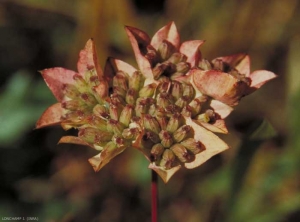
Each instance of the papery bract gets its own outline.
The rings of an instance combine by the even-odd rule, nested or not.
[[[202,68],[192,70],[191,73],[194,83],[198,90],[202,92],[202,93],[231,106],[237,105],[241,98],[254,92],[263,85],[270,80],[276,77],[274,73],[264,70],[260,70],[250,73],[250,59],[248,55],[242,54],[235,55],[224,57],[219,57],[211,61],[211,69],[206,70],[200,69]]]

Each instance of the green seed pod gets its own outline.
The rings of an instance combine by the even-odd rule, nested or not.
[[[126,91],[128,90],[128,81],[124,73],[117,73],[113,78],[113,87],[118,87]]]
[[[132,104],[135,104],[137,97],[137,91],[135,89],[131,88],[127,91],[126,98],[125,96],[126,103],[134,105]]]
[[[163,153],[165,149],[164,148],[160,143],[158,143],[154,145],[151,149],[151,161],[157,161],[159,158],[160,160],[160,158]]]
[[[132,105],[128,104],[127,104],[121,112],[119,120],[124,126],[128,127],[130,122],[133,115],[133,113],[134,107]]]
[[[156,107],[158,108],[155,111],[155,116],[160,125],[161,129],[166,129],[166,128],[168,121],[167,116],[166,118],[166,113],[164,109],[160,107]]]
[[[168,61],[173,63],[176,64],[180,62],[184,62],[188,59],[187,58],[184,54],[177,52],[176,52],[172,54],[168,60]]]
[[[207,109],[205,112],[205,113],[209,118],[210,119],[209,122],[215,121],[216,115],[214,111],[210,109]]]
[[[172,104],[172,97],[169,93],[161,92],[163,93],[159,93],[157,97],[157,105],[163,108],[165,108],[169,105]]]
[[[118,147],[125,147],[123,146],[127,147],[129,144],[127,140],[123,140],[125,139],[119,136],[115,136],[115,134],[112,139],[112,140],[117,146]]]
[[[87,115],[85,112],[78,110],[74,111],[69,111],[62,116],[62,118],[61,125],[64,130],[68,130],[72,128],[76,128],[81,127],[86,124],[87,124],[87,120],[86,119]]]
[[[133,123],[134,123],[140,126],[143,124],[141,118],[137,116],[133,116],[131,120],[132,122]]]
[[[113,90],[114,94],[118,94],[119,95],[123,98],[127,97],[126,96],[127,91],[124,89],[120,87],[113,87]]]
[[[197,141],[193,138],[189,138],[184,140],[179,144],[182,144],[183,146],[194,154],[197,154],[205,150],[205,146],[199,141]]]
[[[148,100],[146,99],[148,98],[138,98],[136,103],[135,110],[135,115],[139,117],[142,117],[143,114],[146,114],[149,108],[149,104],[150,105]]]
[[[97,76],[91,76],[88,81],[88,85],[89,84],[91,88],[94,87],[98,86],[100,83],[99,77]]]
[[[79,92],[83,93],[87,91],[88,89],[87,83],[86,82],[82,76],[78,74],[75,74],[73,77],[73,78],[75,81],[76,88],[77,88]]]
[[[176,159],[174,152],[169,149],[165,149],[163,153],[162,158],[160,164],[160,166],[165,168],[167,170],[172,168],[174,163],[175,163],[175,157]]]
[[[211,121],[210,120],[209,116],[205,113],[203,113],[201,114],[197,116],[196,115],[196,119],[202,122],[203,122],[207,123]]]
[[[190,101],[194,98],[195,94],[195,91],[192,85],[188,84],[184,84],[183,89],[183,96],[188,96],[186,97],[190,99]]]
[[[155,116],[158,117],[162,117],[166,116],[166,112],[165,109],[159,106],[157,106],[157,108],[155,112]]]
[[[109,110],[109,114],[111,119],[118,120],[122,110],[123,110],[124,106],[120,104],[114,105],[116,104],[110,103]]]
[[[148,97],[147,99],[146,97],[147,106],[150,107],[151,105],[155,105],[156,104],[156,100],[150,97]]]
[[[129,77],[129,88],[131,88],[135,90],[137,92],[141,89],[144,83],[145,78],[144,77],[141,72],[137,71],[135,71],[132,75],[130,79]]]
[[[191,127],[188,125],[184,125],[182,126],[173,133],[173,137],[176,142],[180,142],[185,139],[188,135],[188,134],[191,130]]]
[[[91,69],[91,70],[86,71],[84,75],[84,78],[87,83],[90,87],[93,87],[99,85],[100,83],[99,77],[98,77],[95,69]]]
[[[164,130],[166,129],[168,121],[166,116],[157,116],[156,118],[159,124],[161,129]]]
[[[187,96],[183,96],[179,98],[175,103],[175,105],[181,108],[181,109],[189,103],[191,99]]]
[[[89,113],[87,114],[85,111],[81,110],[76,110],[74,111],[68,111],[67,114],[66,112],[62,118],[64,120],[70,121],[76,123],[84,124],[84,121],[87,116]]]
[[[162,75],[164,76],[160,76],[157,80],[160,82],[165,82],[170,80],[170,78],[166,76]]]
[[[97,101],[93,95],[89,93],[82,93],[80,96],[80,97],[84,102],[87,106],[95,106],[97,103]]]
[[[122,135],[125,139],[132,140],[136,139],[137,135],[138,137],[139,132],[137,128],[126,128],[128,129],[124,129],[122,133]]]
[[[80,93],[76,87],[74,85],[70,84],[63,84],[62,88],[64,95],[71,99],[77,99],[79,97]]]
[[[193,117],[200,113],[201,109],[201,101],[197,98],[193,100],[189,103],[189,107],[191,108],[192,113],[192,117]]]
[[[199,61],[198,66],[199,68],[205,71],[210,70],[212,69],[212,65],[211,64],[208,60],[204,59],[203,59]]]
[[[105,104],[106,102],[107,101],[103,99],[105,98],[102,98],[97,90],[98,90],[97,87],[93,87],[89,89],[91,90],[90,91],[96,100],[97,102],[97,104]]]
[[[86,127],[88,128],[81,128],[78,133],[78,136],[82,139],[88,143],[93,144],[101,145],[101,146],[111,140],[111,139],[113,135],[112,133],[106,131],[102,131],[91,127]]]
[[[86,82],[88,82],[91,76],[92,77],[97,76],[96,71],[93,67],[92,69],[90,69],[86,71],[85,72],[83,76],[83,78],[84,78]]]
[[[162,93],[166,93],[169,92],[169,91],[171,87],[171,81],[167,80],[163,80],[158,86],[157,88],[158,92]]]
[[[161,141],[161,143],[162,145],[167,148],[171,146],[173,143],[173,139],[169,132],[165,130],[163,130],[159,133],[159,137]]]
[[[183,145],[176,143],[178,144],[174,144],[170,149],[176,156],[180,161],[184,163],[186,162],[190,162],[194,159],[194,155],[190,154],[187,150]]]
[[[201,105],[202,104],[206,102],[207,102],[208,98],[208,96],[204,95],[202,95],[196,98],[197,99],[200,101]]]
[[[184,106],[181,112],[182,115],[187,117],[191,117],[193,112],[191,107],[189,105],[185,105],[187,106]]]
[[[107,152],[115,150],[117,148],[117,144],[115,142],[111,141],[110,141],[107,143],[106,144],[103,148],[103,152],[105,149],[105,152]]]
[[[189,71],[191,67],[190,63],[184,62],[178,62],[180,63],[176,64],[176,71],[181,73],[185,73]]]
[[[180,113],[181,112],[181,108],[178,106],[174,104],[172,104],[168,105],[165,109],[166,110],[166,114],[165,115],[169,116],[169,117],[176,113]]]
[[[151,131],[157,134],[161,131],[160,125],[159,124],[155,117],[153,117],[149,114],[146,114],[145,116],[144,114],[143,121],[145,129],[148,129],[146,130]]]
[[[157,86],[155,83],[151,83],[153,84],[148,84],[148,85],[143,87],[139,92],[139,97],[152,97],[154,94],[155,90]]]
[[[124,99],[121,95],[114,93],[112,95],[111,93],[110,99],[111,103],[115,105],[121,104],[123,106],[127,105],[126,104],[125,100]]]
[[[114,134],[121,135],[124,129],[123,123],[122,125],[119,121],[112,119],[110,119],[107,124],[107,129],[109,132],[113,132]]]
[[[176,72],[172,73],[172,75],[170,77],[171,80],[176,80],[180,77],[184,76],[186,74],[179,72]]]
[[[176,99],[174,100],[178,100],[183,94],[183,89],[182,84],[177,81],[172,81],[172,85],[171,92],[172,96]]]
[[[157,107],[156,108],[156,104],[151,104],[149,107],[148,113],[152,116],[155,116]]]
[[[181,114],[175,113],[175,114],[171,116],[166,128],[167,131],[171,133],[173,133],[178,129],[181,124]]]
[[[93,109],[93,113],[97,116],[101,117],[106,119],[109,115],[109,109],[103,105],[102,105],[99,104],[95,105]]]
[[[87,108],[86,104],[83,101],[76,99],[72,100],[65,101],[61,103],[62,107],[62,108],[73,111],[78,110],[83,110],[87,109]]]
[[[96,128],[100,130],[105,131],[107,130],[107,121],[102,118],[95,115],[92,115],[88,116],[86,120],[88,124],[95,127]]]
[[[166,60],[171,56],[174,51],[174,47],[169,41],[165,40],[163,40],[161,44],[160,44],[158,48],[158,52],[162,60]]]

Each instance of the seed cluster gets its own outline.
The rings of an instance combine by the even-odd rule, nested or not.
[[[118,120],[124,127],[122,135],[124,139],[133,139],[138,131],[143,133],[142,141],[140,145],[143,152],[148,155],[150,159],[166,169],[170,169],[177,164],[193,161],[195,155],[205,149],[201,142],[193,139],[193,130],[190,126],[185,124],[184,116],[202,119],[206,115],[206,122],[212,120],[214,113],[208,114],[210,110],[208,112],[200,113],[207,99],[204,95],[196,99],[193,87],[189,84],[181,83],[166,77],[144,86],[144,82],[143,75],[139,72],[134,72],[131,76],[120,70],[113,79],[113,86],[114,92],[110,97],[119,98],[118,104],[122,109]],[[121,101],[125,101],[126,105],[124,106]]]
[[[74,75],[75,85],[64,85],[65,101],[61,104],[65,111],[63,118],[62,125],[66,130],[72,127],[79,129],[78,135],[82,140],[99,150],[112,150],[118,147],[131,146],[132,142],[136,140],[138,136],[142,135],[140,148],[149,158],[153,162],[167,170],[179,164],[194,161],[195,155],[206,149],[201,142],[194,139],[194,132],[191,126],[185,124],[185,116],[204,122],[212,122],[216,119],[214,111],[208,108],[206,96],[195,97],[195,90],[191,84],[175,81],[175,77],[184,75],[190,68],[190,64],[186,62],[186,56],[174,50],[172,44],[165,40],[161,44],[158,50],[149,45],[145,56],[150,61],[155,80],[146,83],[144,75],[139,71],[132,73],[126,73],[122,71],[118,71],[113,78],[110,97],[104,100],[98,96],[95,89],[99,84],[99,79],[94,70],[88,71],[84,77],[78,74]]]

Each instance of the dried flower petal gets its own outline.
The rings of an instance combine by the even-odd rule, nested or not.
[[[57,103],[51,106],[45,111],[44,112],[37,122],[36,125],[36,129],[37,129],[48,126],[56,125],[60,124],[63,111],[63,110],[60,103]]]
[[[148,167],[148,168],[153,170],[161,177],[165,184],[166,183],[170,180],[170,179],[181,167],[181,165],[177,165],[168,170],[167,170],[162,167],[158,166],[154,163],[150,163]]]
[[[112,159],[116,156],[122,152],[127,148],[125,147],[119,147],[111,141],[104,147],[102,152],[99,154],[89,159],[90,164],[92,165],[95,171],[96,172],[100,170],[104,166]]]
[[[194,161],[189,163],[184,163],[185,167],[189,169],[194,168],[202,164],[213,156],[229,148],[227,144],[214,134],[197,124],[191,119],[189,118],[185,118],[186,124],[193,128],[194,134],[193,138],[197,141],[201,142],[205,148],[205,150],[197,154],[196,153],[195,159]]]
[[[39,72],[42,74],[42,75],[47,85],[52,92],[56,99],[60,102],[64,99],[64,94],[63,90],[65,85],[68,84],[74,84],[75,82],[73,78],[73,77],[76,73],[76,72],[62,68],[52,68],[48,69],[45,69]]]
[[[276,77],[274,73],[264,70],[256,71],[250,74],[249,68],[250,64],[250,58],[244,54],[238,54],[233,56],[221,57],[217,58],[212,61],[214,65],[215,70],[204,70],[196,69],[192,70],[193,82],[197,88],[199,90],[204,94],[212,97],[228,105],[233,106],[237,105],[239,101],[242,97],[247,95],[253,92],[264,84],[268,81]]]

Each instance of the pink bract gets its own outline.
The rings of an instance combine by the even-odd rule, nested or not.
[[[276,77],[274,73],[264,70],[258,70],[250,73],[250,56],[243,54],[231,55],[233,56],[219,57],[212,61],[221,60],[225,65],[230,67],[232,70],[236,70],[244,79],[240,79],[233,75],[231,75],[227,72],[221,70],[213,69],[209,70],[193,69],[191,73],[194,83],[198,90],[204,94],[209,96],[228,105],[233,106],[237,105],[241,98],[252,93],[258,89],[267,82]]]

